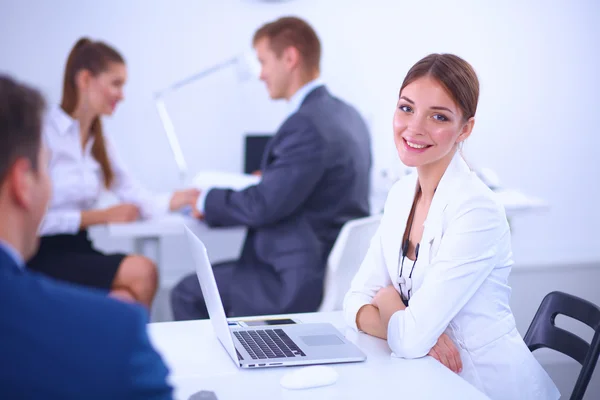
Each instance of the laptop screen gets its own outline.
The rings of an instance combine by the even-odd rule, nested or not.
[[[185,229],[186,235],[195,264],[197,275],[211,322],[219,340],[234,361],[239,365],[239,361],[222,302],[218,290],[216,282],[205,246],[199,238],[186,226]]]

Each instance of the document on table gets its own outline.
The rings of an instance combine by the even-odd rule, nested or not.
[[[216,171],[202,171],[195,175],[193,182],[193,186],[199,188],[205,188],[209,187],[218,188],[228,188],[236,190],[242,190],[250,186],[254,186],[260,182],[261,178],[260,176],[246,174]]]

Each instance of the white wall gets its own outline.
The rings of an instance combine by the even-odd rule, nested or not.
[[[126,89],[126,101],[105,125],[140,180],[153,189],[171,189],[178,185],[178,174],[152,101],[152,93],[183,77],[249,48],[252,32],[264,22],[285,14],[296,14],[312,22],[323,42],[323,74],[332,91],[356,105],[372,121],[376,169],[398,167],[391,137],[391,120],[398,89],[408,68],[421,57],[431,52],[455,52],[470,61],[479,73],[482,90],[475,131],[466,148],[467,159],[476,167],[490,167],[496,171],[504,184],[547,199],[552,208],[547,212],[515,219],[515,257],[518,264],[574,263],[600,260],[599,236],[595,228],[600,222],[598,206],[600,159],[596,154],[600,141],[597,125],[597,94],[600,88],[600,30],[595,19],[600,13],[600,3],[593,1],[508,1],[490,3],[473,0],[413,2],[394,0],[297,0],[271,4],[248,0],[125,1],[111,0],[100,2],[23,0],[17,1],[0,0],[0,69],[43,89],[52,103],[59,100],[63,67],[69,49],[81,34],[105,40],[121,50],[128,62],[130,79]],[[270,103],[261,82],[236,83],[233,68],[198,83],[169,98],[169,104],[192,170],[209,167],[240,171],[242,167],[242,135],[246,132],[274,132],[284,114],[284,104]]]

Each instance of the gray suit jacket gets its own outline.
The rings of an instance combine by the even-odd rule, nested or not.
[[[205,205],[205,221],[212,226],[226,226],[243,225],[249,228],[240,259],[236,263],[231,284],[229,304],[232,316],[305,312],[315,311],[319,306],[322,296],[326,259],[343,224],[349,220],[369,215],[369,201],[371,154],[370,136],[365,122],[354,108],[331,95],[324,86],[319,86],[307,95],[299,109],[286,120],[266,147],[262,162],[262,179],[259,184],[240,191],[213,189],[207,195]]]

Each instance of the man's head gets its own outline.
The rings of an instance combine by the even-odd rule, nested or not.
[[[44,99],[38,91],[18,83],[10,78],[0,75],[0,214],[2,218],[0,225],[0,237],[15,247],[26,260],[36,252],[38,243],[37,233],[39,225],[45,213],[51,193],[50,179],[47,171],[48,155],[42,143],[41,136],[42,122],[45,105]]]
[[[318,77],[320,68],[321,45],[317,34],[309,24],[299,18],[291,17],[284,17],[266,24],[256,31],[253,40],[253,45],[256,51],[261,67],[261,80],[265,81],[267,88],[272,99],[288,99],[301,87],[306,83]]]

